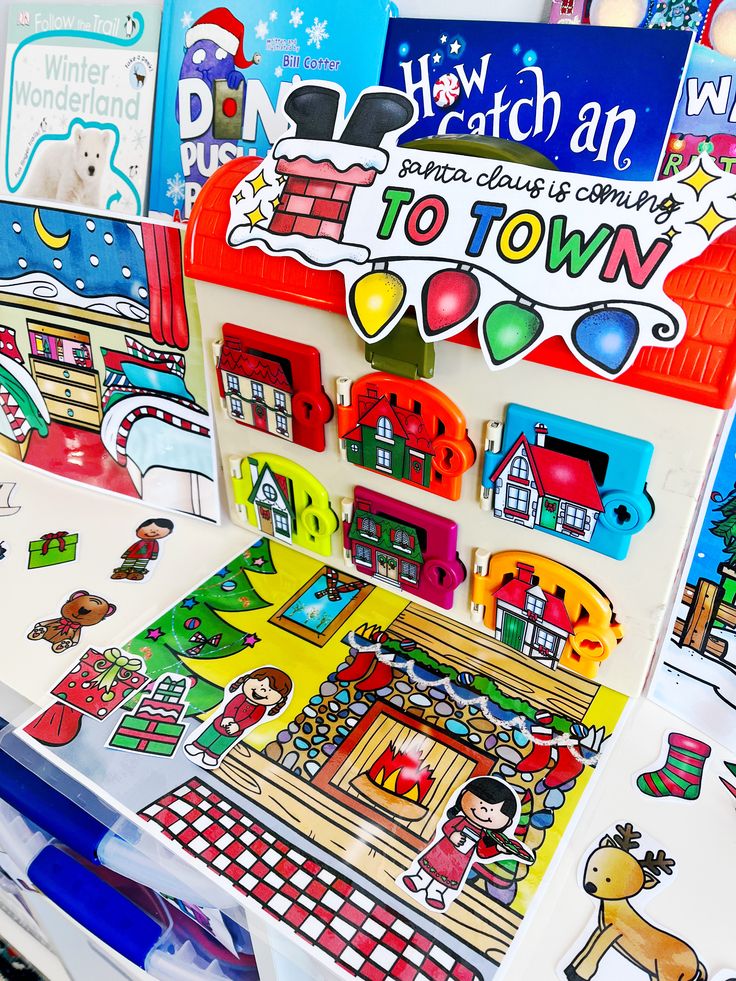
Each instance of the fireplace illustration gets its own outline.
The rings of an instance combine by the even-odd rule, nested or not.
[[[369,822],[385,829],[414,849],[421,849],[429,842],[456,789],[470,778],[490,773],[497,762],[494,755],[470,744],[442,729],[377,698],[326,763],[315,774],[312,784],[334,800],[346,806],[359,822]]]
[[[433,770],[425,762],[419,747],[400,750],[391,742],[378,756],[369,769],[359,774],[351,780],[351,785],[359,794],[381,810],[387,812],[396,818],[411,822],[419,820],[427,815],[428,809],[422,804],[434,782]]]

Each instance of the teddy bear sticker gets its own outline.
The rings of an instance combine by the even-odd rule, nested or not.
[[[73,593],[68,600],[62,605],[59,617],[37,622],[27,635],[29,640],[37,641],[43,639],[50,643],[53,652],[59,654],[78,644],[82,628],[95,625],[115,613],[117,607],[101,597],[93,595],[82,589]]]

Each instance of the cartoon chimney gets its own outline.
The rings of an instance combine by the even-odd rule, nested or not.
[[[520,582],[531,585],[534,571],[534,567],[524,563],[517,563],[518,574],[518,578]]]
[[[548,430],[546,426],[540,422],[535,425],[536,445],[541,447],[545,446],[546,437],[548,434]]]
[[[283,108],[296,125],[296,133],[278,142],[274,150],[279,174],[286,176],[286,182],[268,229],[272,233],[283,235],[293,234],[341,241],[350,204],[356,187],[369,187],[388,162],[388,156],[379,146],[387,133],[405,126],[414,114],[412,104],[404,95],[391,92],[363,92],[354,108],[338,141],[334,137],[340,95],[334,90],[317,85],[302,85],[288,96]]]

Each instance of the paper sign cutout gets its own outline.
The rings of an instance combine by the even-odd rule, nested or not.
[[[401,93],[385,88],[365,89],[346,118],[344,92],[334,84],[301,84],[286,98],[283,110],[291,121],[287,133],[233,192],[227,242],[235,248],[257,245],[267,253],[293,255],[312,267],[338,267],[345,277],[348,317],[361,338],[373,344],[388,335],[411,305],[416,308],[420,332],[429,341],[453,336],[477,319],[481,350],[491,370],[510,366],[550,336],[560,335],[581,363],[607,378],[623,372],[644,346],[673,347],[685,336],[684,312],[662,290],[667,273],[697,255],[736,221],[736,175],[725,174],[704,154],[674,178],[654,183],[611,181],[480,158],[396,147],[398,136],[412,123],[416,107]]]

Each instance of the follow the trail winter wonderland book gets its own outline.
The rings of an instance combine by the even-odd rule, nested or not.
[[[562,30],[552,24],[399,19],[390,22],[380,83],[406,92],[418,105],[417,121],[401,135],[403,141],[429,136],[473,134],[504,138],[523,143],[548,157],[562,171],[643,181],[655,179],[692,41],[691,32],[569,26]]]
[[[390,0],[362,0],[358,5],[334,0],[235,0],[229,7],[214,7],[206,0],[166,0],[163,21],[160,76],[157,94],[149,213],[187,220],[202,183],[220,166],[235,157],[251,154],[264,155],[283,130],[278,110],[294,84],[311,79],[337,82],[345,88],[349,99],[355,99],[363,88],[377,83],[389,19],[396,11]]]
[[[154,4],[98,6],[14,3],[10,6],[2,117],[2,193],[68,203],[85,208],[113,210],[128,215],[144,215],[150,155],[150,142],[161,17],[160,8]]]

